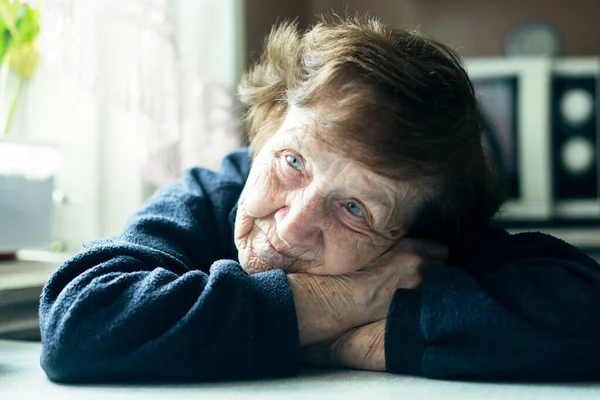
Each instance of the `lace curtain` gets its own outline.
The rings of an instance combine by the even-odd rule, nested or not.
[[[140,145],[143,177],[154,184],[163,184],[176,178],[184,169],[196,164],[215,169],[224,153],[241,146],[241,134],[239,129],[236,102],[231,92],[220,83],[201,77],[197,73],[182,66],[177,57],[172,17],[172,0],[20,0],[35,7],[41,6],[41,33],[39,41],[40,51],[51,64],[66,72],[91,91],[103,104],[127,110],[144,118],[144,142]]]

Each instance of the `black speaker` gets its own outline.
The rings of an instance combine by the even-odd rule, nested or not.
[[[585,74],[563,75],[558,74],[553,76],[551,90],[552,95],[551,114],[553,185],[553,196],[555,201],[588,200],[597,200],[599,192],[598,173],[599,162],[598,157],[598,77],[596,73]]]

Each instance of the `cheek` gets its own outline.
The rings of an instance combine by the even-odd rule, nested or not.
[[[255,220],[265,218],[277,211],[281,206],[281,191],[278,186],[278,180],[276,175],[268,164],[258,159],[253,166],[245,186],[240,196],[235,224],[235,238],[238,249],[245,247],[244,243],[251,235]]]

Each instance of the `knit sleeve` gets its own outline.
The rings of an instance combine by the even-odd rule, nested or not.
[[[51,277],[42,294],[40,310],[42,341],[41,365],[51,380],[65,382],[152,381],[180,381],[251,378],[295,374],[298,366],[298,337],[296,317],[291,290],[283,271],[272,271],[254,275],[246,274],[234,257],[224,258],[231,247],[230,228],[227,218],[241,191],[241,185],[218,183],[213,175],[195,171],[187,174],[181,181],[162,191],[131,219],[122,235],[112,239],[92,242],[79,254],[67,262]]]
[[[432,273],[419,290],[397,290],[388,315],[385,340],[387,369],[392,372],[421,375],[434,378],[458,378],[492,380],[531,380],[600,379],[600,269],[598,264],[573,247],[553,237],[536,233],[507,236],[484,249],[472,262],[469,268],[444,268]]]

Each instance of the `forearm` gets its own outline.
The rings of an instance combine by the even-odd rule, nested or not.
[[[113,248],[120,256],[110,258],[108,245],[104,245],[64,265],[51,279],[45,289],[41,300],[42,366],[52,380],[67,382],[103,382],[127,379],[133,381],[231,379],[286,375],[296,373],[298,348],[293,304],[285,276],[279,270],[248,277],[234,261],[221,261],[214,264],[209,276],[200,271],[193,271],[180,275],[166,269],[146,265],[132,254],[126,256],[125,248]],[[70,281],[68,277],[81,270],[86,271]]]
[[[562,262],[536,259],[528,267],[524,262],[517,266],[505,266],[501,272],[493,276],[494,282],[477,282],[464,271],[453,268],[445,269],[429,277],[420,291],[398,291],[390,310],[386,335],[386,349],[387,371],[395,373],[422,375],[433,378],[455,378],[512,380],[583,379],[598,376],[596,361],[600,353],[600,342],[597,337],[600,299],[597,284],[577,285],[574,281],[580,279],[566,274]]]

